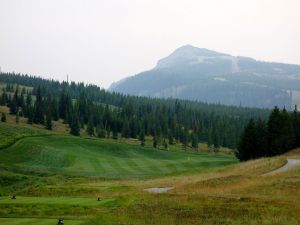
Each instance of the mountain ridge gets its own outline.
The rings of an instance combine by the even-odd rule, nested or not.
[[[253,107],[271,108],[276,105],[280,107],[292,108],[294,104],[300,104],[300,65],[260,61],[249,57],[241,56],[236,56],[211,50],[204,48],[199,48],[189,45],[185,45],[173,51],[170,55],[159,60],[154,68],[126,78],[114,83],[110,86],[109,90],[133,95],[166,98],[170,97],[183,99],[196,100],[212,103],[220,103],[230,105],[241,105]]]

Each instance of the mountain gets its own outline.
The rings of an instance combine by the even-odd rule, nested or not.
[[[203,101],[211,103],[220,103],[230,105],[240,105],[252,107],[271,108],[276,105],[280,107],[292,108],[294,104],[300,104],[300,65],[296,65],[279,63],[259,61],[248,57],[235,56],[189,45],[185,45],[177,49],[169,56],[158,61],[157,65],[152,69],[124,79],[112,84],[108,90],[132,95],[158,97],[161,98],[177,98]]]

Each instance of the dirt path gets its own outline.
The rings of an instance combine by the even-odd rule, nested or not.
[[[263,175],[271,175],[287,171],[295,167],[300,166],[300,159],[287,159],[287,163],[281,167],[270,172]]]

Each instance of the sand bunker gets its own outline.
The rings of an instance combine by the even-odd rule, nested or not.
[[[164,193],[168,192],[168,191],[173,189],[175,187],[154,187],[156,188],[151,188],[143,189],[146,191],[150,193]]]

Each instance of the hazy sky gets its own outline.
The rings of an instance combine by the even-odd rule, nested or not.
[[[262,60],[300,64],[300,0],[294,0],[126,0],[25,0],[0,0],[0,65],[3,71],[12,71],[33,74],[61,80],[65,79],[68,73],[71,80],[93,83],[107,88],[112,82],[154,67],[158,59],[166,56],[182,45],[188,44],[236,55],[250,56]]]

